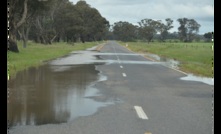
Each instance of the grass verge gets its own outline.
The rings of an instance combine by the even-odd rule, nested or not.
[[[128,44],[128,49],[135,52],[142,53],[150,53],[160,55],[158,56],[172,59],[177,60],[180,62],[179,69],[185,72],[194,74],[195,75],[199,76],[212,77],[214,76],[212,72],[212,60],[214,56],[214,52],[213,52],[211,47],[213,43],[201,43],[203,42],[197,43],[164,43],[154,42],[149,44],[144,42],[119,42],[121,45],[125,46],[126,43]]]
[[[29,67],[34,66],[38,66],[43,64],[44,62],[45,61],[60,57],[65,55],[73,51],[82,50],[89,48],[90,48],[97,45],[102,42],[87,42],[83,44],[83,43],[68,44],[63,42],[61,43],[55,43],[51,45],[44,45],[32,42],[28,42],[27,47],[28,48],[23,48],[22,46],[22,42],[18,41],[18,46],[20,53],[8,52],[8,60],[7,58],[8,64],[10,77],[14,78],[16,74],[19,70],[20,71],[27,69]]]

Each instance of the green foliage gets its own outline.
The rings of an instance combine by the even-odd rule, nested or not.
[[[205,37],[207,42],[211,41],[212,37],[213,39],[212,35],[212,32],[209,32],[204,34],[204,39]]]
[[[78,34],[79,38],[81,38],[82,42],[87,41],[91,41],[102,40],[104,37],[105,33],[106,33],[109,26],[109,22],[104,18],[101,16],[97,9],[93,8],[92,8],[84,1],[79,1],[73,8],[77,9],[71,13],[76,13],[72,20],[76,19],[77,20],[73,22],[76,22],[80,20],[81,22],[76,25],[71,24],[71,25],[76,28],[72,28],[79,31],[74,32]],[[69,27],[68,29],[70,29]],[[72,34],[73,36],[73,33]]]
[[[148,41],[148,43],[151,42],[154,36],[161,27],[162,26],[160,22],[161,21],[157,21],[150,19],[144,19],[139,22],[138,23],[140,27],[139,28],[139,33],[140,35],[143,39]]]
[[[58,42],[62,40],[68,42],[75,42],[79,40],[79,39],[83,42],[88,41],[92,41],[103,40],[108,32],[109,26],[109,22],[105,18],[101,16],[97,9],[93,8],[84,1],[80,0],[75,5],[68,0],[49,0],[45,1],[35,0],[9,0],[10,4],[10,10],[9,14],[10,18],[10,26],[16,26],[19,21],[23,19],[21,27],[11,27],[10,36],[13,40],[11,41],[16,52],[17,51],[16,38],[23,39],[24,43],[29,40],[33,40],[37,43],[46,44],[52,44],[52,42]],[[27,6],[24,6],[24,3],[26,3]]]
[[[159,21],[160,23],[159,29],[160,37],[160,41],[165,41],[165,40],[167,37],[169,33],[168,31],[172,28],[173,28],[172,24],[173,22],[174,21],[169,18],[167,18],[166,20],[165,18],[166,24],[164,24]]]
[[[180,24],[180,27],[178,27],[178,31],[180,38],[181,41],[188,42],[192,42],[194,39],[199,30],[200,26],[200,24],[199,24],[193,19],[184,18],[180,18],[177,20]]]
[[[167,39],[179,39],[184,42],[200,41],[201,37],[196,33],[199,31],[200,25],[193,19],[184,18],[182,19],[177,19],[180,23],[180,27],[178,28],[179,32],[169,33],[169,29],[173,28],[173,20],[169,18],[166,18],[164,23],[160,20],[156,20],[145,18],[147,19],[143,19],[137,24],[140,26],[136,26],[128,22],[124,22],[120,21],[115,23],[113,26],[113,30],[112,34],[114,35],[115,39],[123,41],[129,41],[140,40],[147,41],[148,43],[153,41],[153,40],[157,39],[162,42],[163,42]]]
[[[124,22],[121,21],[114,23],[113,28],[113,33],[115,37],[117,40],[128,41],[132,41],[136,39],[137,37],[137,29],[138,31],[137,27],[132,24],[128,22]]]

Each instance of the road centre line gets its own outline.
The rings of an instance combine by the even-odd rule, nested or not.
[[[138,106],[134,106],[135,111],[136,110],[138,117],[142,119],[146,119],[147,121],[148,118],[144,111],[143,111],[142,107]]]
[[[123,66],[120,66],[120,68],[123,68]]]
[[[116,48],[113,46],[112,46],[114,50],[115,55],[117,58],[119,64],[120,64],[120,60],[118,54],[117,56]]]
[[[128,76],[124,73],[122,73],[123,77],[127,77]]]

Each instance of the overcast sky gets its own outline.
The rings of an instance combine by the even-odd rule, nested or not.
[[[111,25],[119,21],[125,21],[135,24],[133,25],[137,25],[137,21],[138,22],[143,19],[148,18],[156,20],[165,20],[166,18],[170,18],[174,20],[173,26],[175,27],[170,32],[177,31],[179,24],[177,21],[178,18],[183,18],[185,17],[190,19],[194,19],[201,25],[199,33],[204,34],[205,32],[209,32],[214,31],[214,1],[210,0],[85,0],[90,6],[95,8],[99,11],[101,15],[107,19],[110,23]],[[72,1],[75,5],[78,0],[69,0]]]

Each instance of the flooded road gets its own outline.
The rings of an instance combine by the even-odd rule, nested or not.
[[[121,64],[124,65],[136,64],[143,65],[155,65],[159,64],[177,69],[179,62],[169,59],[163,59],[158,56],[153,54],[148,56],[153,58],[158,61],[137,60],[135,59],[142,55],[133,53],[103,53],[95,51],[92,49],[90,50],[73,52],[66,56],[64,56],[48,62],[44,65],[37,68],[33,67],[21,72],[17,73],[16,78],[9,81],[8,86],[9,95],[8,104],[8,118],[9,126],[39,125],[65,123],[71,121],[76,118],[82,116],[86,116],[94,114],[98,108],[106,106],[115,103],[112,101],[97,101],[96,96],[103,96],[99,92],[95,85],[100,81],[106,81],[107,77],[101,74],[102,73],[95,68],[99,65]],[[199,81],[210,85],[214,85],[210,78],[200,78],[190,75],[183,77],[179,80]],[[135,60],[129,60],[125,57],[133,58]],[[105,60],[99,57],[106,57]],[[120,60],[118,56],[122,56]]]
[[[156,62],[152,61],[137,61],[108,59],[104,60],[98,57],[103,56],[110,56],[114,57],[117,53],[100,53],[92,50],[90,51],[82,51],[74,52],[66,56],[50,61],[44,65],[37,68],[33,67],[18,73],[15,79],[10,80],[8,85],[9,91],[8,116],[9,126],[34,125],[52,124],[63,123],[70,121],[80,116],[86,116],[94,114],[98,108],[115,103],[113,102],[103,102],[95,101],[94,97],[99,96],[99,90],[95,87],[95,83],[106,80],[108,79],[96,70],[96,66],[106,64],[106,65],[113,64],[141,64],[145,65],[156,64],[162,64],[173,68],[177,68],[178,62],[171,60],[161,59],[155,55],[150,56],[160,61]],[[188,76],[180,78],[182,80],[201,81],[210,85],[211,85],[211,79],[200,78],[188,75]],[[141,56],[138,54],[122,53],[118,53],[118,55],[125,56]]]
[[[98,95],[99,90],[94,87],[94,82],[105,80],[105,76],[99,75],[97,70],[95,70],[95,64],[86,65],[64,66],[54,66],[47,64],[36,68],[29,68],[28,70],[20,72],[16,75],[16,78],[10,81],[8,86],[9,90],[8,116],[9,126],[32,125],[38,125],[49,124],[62,123],[67,122],[76,118],[77,117],[90,115],[96,112],[99,107],[105,106],[112,103],[110,102],[98,102],[93,100],[93,97]]]
[[[117,134],[164,133],[177,133],[212,134],[211,129],[214,123],[211,121],[212,91],[213,86],[198,81],[199,78],[191,77],[182,73],[175,71],[176,62],[163,59],[156,61],[149,60],[138,54],[130,52],[115,42],[109,42],[98,52],[93,50],[79,51],[71,53],[67,55],[48,62],[43,66],[36,68],[31,68],[25,71],[19,72],[14,80],[11,80],[8,86],[10,90],[8,106],[9,134],[70,134],[74,133],[79,134]],[[134,109],[134,105],[142,107],[143,111],[147,116],[149,120],[144,120],[139,117],[139,112]],[[172,63],[171,67],[166,67],[167,63]]]

